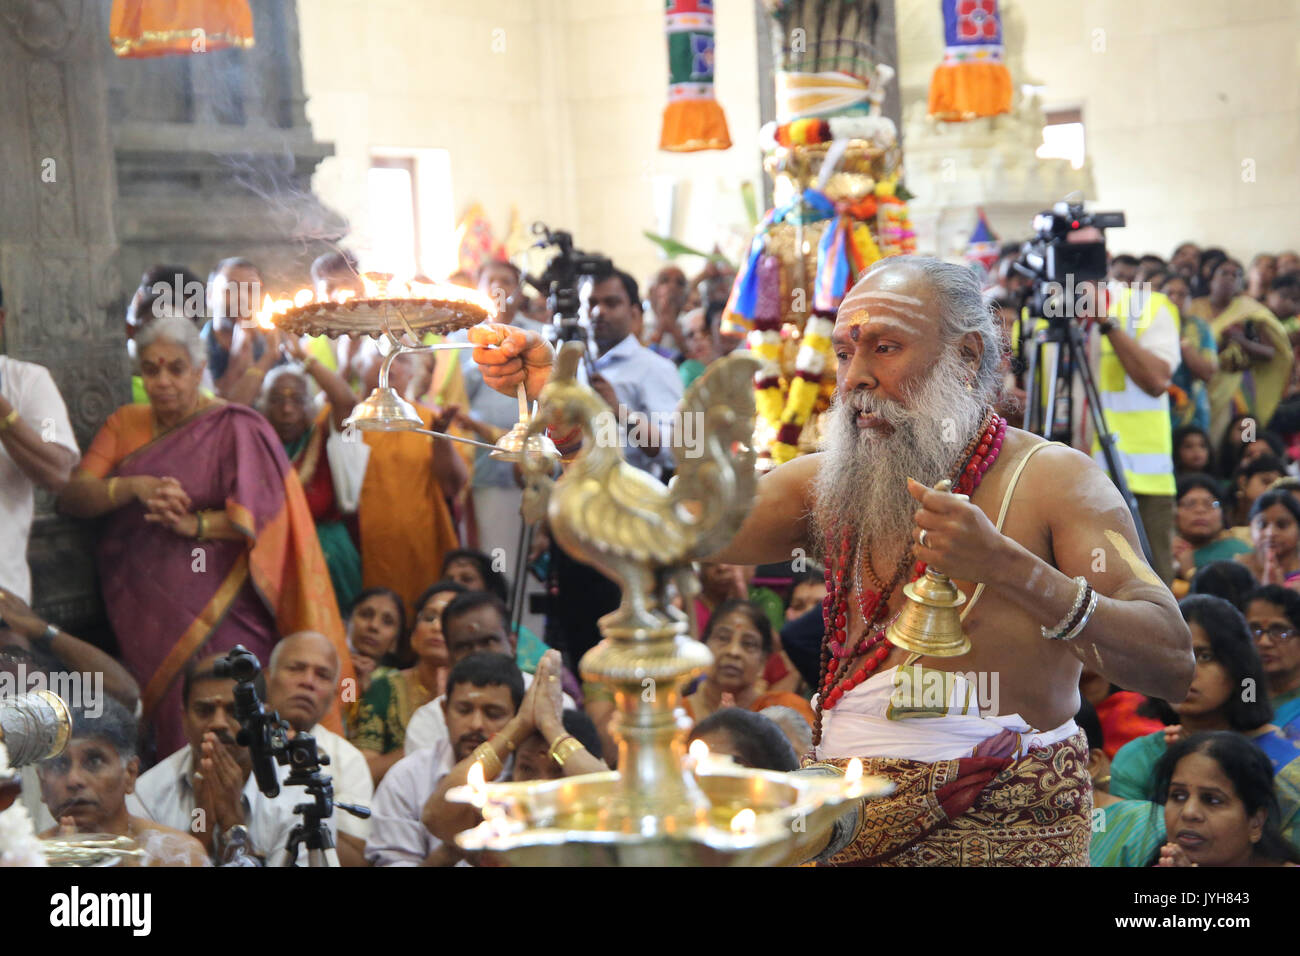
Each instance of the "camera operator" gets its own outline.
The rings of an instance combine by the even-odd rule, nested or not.
[[[235,714],[235,679],[217,677],[213,666],[226,655],[212,655],[189,665],[183,675],[183,728],[188,744],[138,778],[134,794],[127,798],[129,813],[194,835],[217,864],[237,862],[238,858],[262,858],[268,866],[284,866],[284,849],[297,820],[292,808],[304,799],[301,788],[283,788],[274,800],[261,793],[253,776],[250,752],[235,742],[240,726]]]
[[[1116,436],[1116,451],[1130,489],[1135,495],[1152,554],[1153,570],[1168,585],[1173,579],[1172,547],[1175,493],[1168,388],[1181,357],[1177,311],[1167,297],[1144,286],[1134,287],[1138,262],[1130,257],[1120,256],[1111,265],[1107,315],[1080,316],[1095,320],[1101,337],[1096,378],[1106,425]],[[1104,239],[1100,230],[1089,226],[1069,234],[1066,242],[1098,242]],[[1094,437],[1094,455],[1104,464]],[[1084,296],[1081,301],[1097,303],[1100,298]]]
[[[635,278],[616,269],[611,275],[593,282],[588,298],[593,336],[598,355],[593,366],[596,373],[589,383],[617,415],[621,405],[625,410],[625,421],[629,431],[625,457],[628,463],[658,477],[674,468],[670,445],[671,431],[661,426],[678,406],[683,394],[680,378],[673,363],[640,343],[634,333],[641,320],[641,303]]]

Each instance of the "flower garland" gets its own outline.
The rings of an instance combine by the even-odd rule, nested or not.
[[[754,380],[757,415],[773,438],[768,453],[773,464],[783,464],[797,456],[799,439],[814,410],[829,403],[835,384],[823,381],[832,354],[830,336],[839,302],[866,269],[882,257],[915,252],[915,240],[905,200],[898,195],[898,173],[876,183],[872,193],[854,202],[833,202],[824,194],[809,188],[787,206],[769,212],[755,234],[747,261],[743,265],[724,312],[723,327],[746,330],[749,347],[761,364]],[[767,249],[768,230],[791,217],[807,222],[828,221],[818,245],[817,266],[811,289],[812,313],[806,321],[793,375],[787,382],[782,377],[784,299],[789,294],[781,260]]]
[[[782,464],[796,457],[799,437],[808,421],[821,392],[822,378],[832,352],[830,337],[834,323],[833,314],[814,313],[807,319],[802,340],[796,358],[796,370],[794,378],[790,381],[788,395],[779,416],[776,438],[770,449],[771,458],[775,464]]]
[[[897,141],[897,130],[892,120],[883,116],[840,116],[827,119],[814,118],[798,119],[783,124],[769,123],[764,125],[760,131],[760,147],[766,151],[776,148],[819,144],[846,139],[865,140],[878,149],[887,149]]]
[[[36,867],[47,866],[46,861],[25,805],[18,799],[6,811],[0,811],[0,867]],[[8,753],[4,745],[0,742],[0,779],[8,778],[10,772]]]

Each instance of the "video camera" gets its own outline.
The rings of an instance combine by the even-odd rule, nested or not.
[[[1025,300],[1032,318],[1067,319],[1073,314],[1063,303],[1053,300],[1062,295],[1069,297],[1079,284],[1106,279],[1107,265],[1105,241],[1070,242],[1068,238],[1071,234],[1090,227],[1102,230],[1126,225],[1124,212],[1085,212],[1082,201],[1065,200],[1036,215],[1032,221],[1035,237],[1024,244],[1020,257],[1014,264],[1015,271],[1034,280]]]
[[[558,251],[540,277],[525,276],[530,285],[547,296],[548,307],[557,326],[557,336],[561,342],[583,338],[578,322],[581,303],[578,288],[580,278],[589,277],[599,280],[612,275],[613,265],[609,257],[575,250],[571,234],[565,231],[552,231],[543,222],[535,222],[532,227],[533,234],[543,237],[534,244],[535,249],[554,245]]]
[[[241,645],[236,645],[226,657],[216,661],[213,669],[215,677],[235,680],[235,715],[241,727],[235,742],[249,750],[254,774],[259,790],[270,798],[278,795],[280,786],[276,763],[289,763],[290,739],[288,735],[289,725],[274,711],[266,711],[259,697],[255,682],[261,670],[257,657]]]
[[[287,862],[296,861],[299,844],[306,843],[311,866],[326,864],[325,851],[333,847],[333,839],[324,823],[332,814],[335,806],[364,819],[370,816],[370,809],[334,801],[331,778],[320,770],[330,763],[328,755],[319,753],[314,737],[306,732],[289,737],[289,724],[274,711],[267,711],[262,704],[255,682],[261,671],[257,657],[241,645],[236,645],[225,658],[215,661],[214,676],[236,680],[234,692],[235,716],[241,726],[236,738],[238,744],[248,749],[258,789],[269,798],[277,796],[281,788],[276,764],[289,766],[291,770],[285,781],[287,786],[302,786],[312,801],[294,806],[294,812],[302,815],[303,821],[294,827],[285,850]]]

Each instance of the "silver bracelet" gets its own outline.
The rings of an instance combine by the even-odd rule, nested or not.
[[[1076,626],[1060,640],[1068,641],[1072,640],[1081,634],[1086,627],[1097,606],[1099,595],[1095,589],[1091,589],[1091,594],[1086,611]]]
[[[1060,622],[1050,629],[1040,626],[1040,631],[1044,639],[1053,640],[1061,639],[1085,601],[1089,585],[1085,577],[1079,576],[1073,579],[1077,587],[1075,599],[1070,609]]]

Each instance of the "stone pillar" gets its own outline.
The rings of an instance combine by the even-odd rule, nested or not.
[[[115,179],[103,78],[110,49],[99,19],[98,0],[9,0],[0,7],[0,170],[0,274],[8,316],[5,333],[8,355],[47,366],[64,397],[78,442],[84,450],[107,415],[130,397],[122,318],[115,305],[120,299],[113,214]],[[41,613],[71,628],[100,618],[93,568],[93,533],[89,524],[56,519],[49,496],[40,494],[30,553],[35,601]]]
[[[333,147],[315,142],[305,117],[295,2],[253,0],[255,48],[140,60],[116,59],[107,40],[111,0],[1,0],[0,10],[0,230],[0,280],[5,290],[7,352],[49,368],[65,399],[83,452],[110,412],[131,399],[122,316],[126,301],[145,268],[156,263],[183,263],[203,276],[222,257],[244,254],[260,264],[272,289],[305,286],[309,262],[343,236],[347,224],[315,199],[310,190],[310,174]],[[48,496],[40,495],[29,554],[35,603],[40,613],[79,635],[110,645],[94,572],[95,525],[57,518]]]
[[[114,109],[110,117],[118,179],[117,230],[122,248],[118,266],[124,292],[132,290],[145,268],[158,263],[184,264],[203,277],[222,258],[241,254],[258,264],[270,290],[292,290],[308,284],[307,269],[313,258],[333,247],[347,230],[346,222],[322,205],[311,192],[310,180],[317,163],[334,152],[332,145],[316,142],[306,118],[300,55],[297,4],[283,0],[251,0],[256,44],[249,50],[226,49],[200,55],[163,57],[155,60],[112,60],[107,68]],[[111,0],[99,0],[105,30]]]

